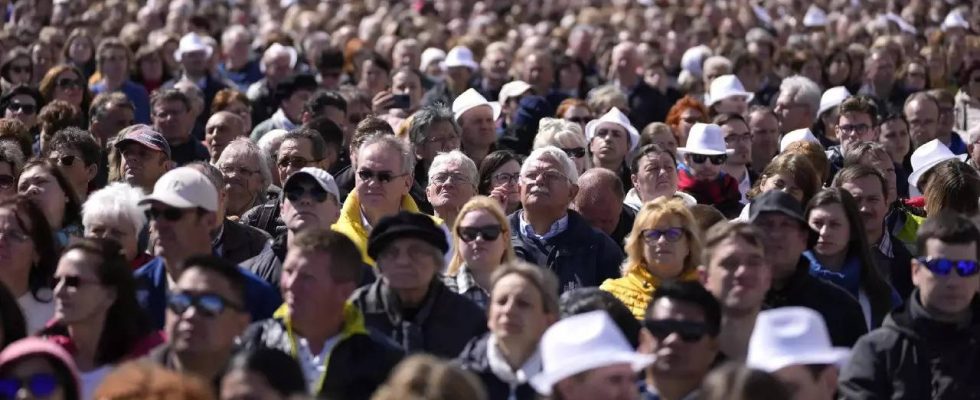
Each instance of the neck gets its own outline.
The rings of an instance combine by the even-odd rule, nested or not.
[[[668,400],[680,400],[695,390],[700,386],[701,378],[681,377],[676,378],[670,377],[659,377],[648,368],[646,379],[647,384],[654,387],[659,394],[661,399]]]
[[[120,88],[125,81],[125,77],[119,77],[118,79],[114,79],[107,75],[103,75],[103,83],[105,84],[107,92],[115,91]]]
[[[180,267],[183,263],[186,257],[181,257],[170,255],[165,255],[161,257],[163,257],[164,267],[166,272],[172,279],[176,280],[180,272]]]
[[[230,349],[222,349],[224,350],[202,353],[182,353],[175,351],[171,356],[171,360],[177,371],[184,373],[192,373],[205,379],[206,382],[212,382],[224,371],[226,364],[226,360],[230,357],[231,353]]]
[[[461,207],[451,206],[442,206],[444,207],[434,208],[435,214],[445,222],[447,226],[452,227],[457,217]]]
[[[594,156],[593,159],[593,164],[598,167],[604,168],[618,173],[621,165],[621,161],[609,160],[604,160]]]
[[[818,261],[827,269],[835,272],[839,272],[843,266],[846,261],[847,251],[843,251],[838,254],[830,255],[823,255],[814,251],[814,254]]]
[[[746,313],[736,314],[726,311],[722,320],[721,328],[721,332],[718,336],[719,345],[721,352],[734,361],[744,362],[746,357],[750,338],[755,324],[759,309]]]
[[[491,276],[496,265],[484,266],[478,266],[473,264],[467,263],[467,268],[471,275],[473,276],[474,280],[478,286],[488,291],[491,287]]]
[[[463,146],[464,150],[463,151],[470,159],[477,163],[481,162],[487,155],[490,151],[490,146],[480,146],[469,144]]]
[[[730,161],[724,164],[721,169],[726,173],[736,179],[736,181],[741,181],[747,172],[744,164],[737,164]]]
[[[530,224],[536,234],[541,234],[549,231],[554,223],[561,218],[567,213],[567,210],[563,209],[559,212],[550,212],[543,210],[539,210],[533,213],[529,213],[527,209],[525,209],[524,218],[528,224]]]
[[[397,214],[400,209],[400,200],[399,204],[394,207],[389,207],[366,209],[362,207],[362,211],[371,226],[375,226],[380,219],[386,216]]]
[[[68,332],[76,349],[74,356],[74,360],[81,371],[89,371],[98,367],[96,359],[98,355],[99,345],[100,340],[103,330],[106,314],[102,314],[85,322],[67,325]]]
[[[325,314],[316,318],[306,321],[299,319],[295,319],[291,320],[292,326],[296,333],[306,339],[312,353],[317,355],[321,352],[326,341],[340,332],[344,324],[343,311],[328,316]]]
[[[507,341],[498,338],[497,343],[497,347],[511,369],[515,371],[521,368],[528,359],[533,355],[537,348],[537,343],[520,343],[516,340]]]
[[[792,264],[794,265],[790,267],[782,266],[776,266],[774,264],[772,268],[773,272],[771,290],[778,290],[784,288],[796,272],[797,264]]]
[[[429,286],[424,286],[420,288],[406,289],[393,289],[393,290],[398,298],[402,308],[412,308],[420,306],[423,302],[429,289]]]

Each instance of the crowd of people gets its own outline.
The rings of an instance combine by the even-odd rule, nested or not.
[[[0,399],[281,399],[466,400],[980,399],[980,30],[980,3],[961,0],[819,1],[591,0],[236,1],[9,0],[0,33]]]

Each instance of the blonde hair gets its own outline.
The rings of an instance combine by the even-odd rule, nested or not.
[[[563,119],[553,118],[541,118],[539,125],[539,130],[534,140],[533,149],[541,148],[550,145],[558,147],[587,147],[585,136],[578,124]]]
[[[487,400],[487,395],[480,380],[474,375],[455,366],[451,363],[426,354],[416,354],[406,358],[394,368],[387,380],[372,396],[373,400]]]
[[[460,224],[466,214],[470,212],[482,210],[491,214],[501,226],[501,232],[499,240],[504,240],[505,246],[505,250],[500,262],[501,264],[509,262],[516,258],[511,241],[509,239],[509,223],[505,214],[498,201],[485,196],[475,196],[468,201],[461,209],[452,227],[453,243],[454,253],[447,269],[447,275],[454,276],[458,274],[460,269],[465,262],[462,256],[461,251],[462,244],[458,232]]]
[[[524,279],[537,289],[542,299],[542,306],[544,313],[558,316],[560,312],[559,305],[559,281],[554,271],[517,259],[502,263],[493,273],[491,277],[491,294],[498,281],[507,276],[512,275],[517,275]]]
[[[651,228],[662,220],[672,217],[678,218],[688,240],[688,254],[684,261],[684,267],[681,274],[695,269],[700,263],[702,250],[701,231],[696,220],[683,201],[675,198],[662,197],[645,204],[638,212],[632,229],[626,239],[625,249],[628,256],[621,270],[624,274],[636,268],[642,268],[647,265],[643,255],[644,243],[642,236],[642,231]]]

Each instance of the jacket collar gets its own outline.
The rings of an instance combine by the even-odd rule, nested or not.
[[[361,219],[361,205],[356,191],[352,191],[344,202],[338,221],[332,226],[333,230],[346,234],[357,246],[361,252],[363,261],[369,265],[374,266],[375,262],[367,253],[367,241],[369,234]],[[413,199],[407,195],[403,195],[401,202],[401,209],[405,211],[419,213],[419,209]],[[441,220],[437,220],[437,224],[441,224]]]
[[[358,308],[348,301],[344,305],[343,311],[344,321],[342,328],[339,334],[342,340],[354,335],[361,334],[367,335],[368,331],[365,322],[364,316]],[[273,313],[273,318],[284,321],[288,320],[288,306],[284,303]]]

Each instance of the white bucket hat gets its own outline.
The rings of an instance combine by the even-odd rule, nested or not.
[[[735,151],[726,148],[723,131],[719,125],[713,124],[696,123],[691,128],[687,139],[686,146],[677,148],[677,154],[730,155]]]
[[[488,106],[492,109],[494,122],[500,117],[501,111],[501,105],[497,102],[490,102],[478,92],[474,89],[470,88],[457,97],[452,104],[452,110],[454,115],[454,119],[458,121],[461,116],[467,111],[479,106]]]
[[[637,147],[640,137],[639,133],[631,124],[628,117],[616,107],[612,107],[608,112],[598,119],[594,119],[587,123],[585,131],[587,141],[591,142],[599,126],[604,123],[610,123],[618,125],[624,128],[628,132],[629,147],[629,152]]]
[[[828,24],[828,18],[826,12],[817,6],[811,4],[806,13],[804,17],[802,22],[804,27],[822,27]]]
[[[520,80],[516,80],[507,83],[502,86],[498,96],[498,101],[502,104],[506,103],[511,97],[517,97],[523,94],[532,88],[531,85],[524,81]]]
[[[213,53],[213,48],[207,44],[202,36],[196,33],[192,32],[185,35],[180,39],[178,47],[174,54],[175,60],[180,62],[183,54],[191,52],[202,51],[206,52],[206,57],[210,58]]]
[[[558,382],[585,371],[618,364],[628,364],[637,372],[644,369],[655,361],[655,356],[636,352],[606,312],[600,310],[567,317],[552,325],[544,334],[540,342],[540,351],[543,367],[543,371],[531,378],[530,383],[538,393],[547,396],[551,394],[553,386]]]
[[[727,98],[738,96],[746,97],[747,103],[753,99],[754,94],[746,91],[741,81],[734,75],[723,75],[716,78],[711,82],[706,106],[710,107],[716,103]]]
[[[425,71],[428,67],[428,66],[434,62],[442,62],[447,56],[446,52],[438,48],[431,47],[424,50],[421,55],[420,59],[420,63],[419,70]]]
[[[787,147],[791,144],[800,141],[807,141],[820,144],[820,142],[809,128],[802,128],[790,132],[783,136],[780,141],[780,153],[784,152]]]
[[[702,74],[702,64],[706,58],[712,55],[711,49],[705,45],[699,45],[688,49],[683,53],[681,63],[682,68],[695,76],[700,77]]]
[[[838,86],[829,89],[824,92],[821,97],[819,109],[817,114],[818,116],[831,109],[840,105],[844,100],[852,95],[845,86]]]
[[[826,323],[818,312],[806,307],[783,307],[760,312],[749,342],[746,365],[751,368],[758,369],[771,373],[792,365],[820,364],[825,365],[841,365],[849,359],[850,353],[849,348],[832,347]]]
[[[464,66],[468,68],[472,71],[475,71],[479,69],[479,65],[475,60],[471,50],[462,46],[456,46],[451,49],[446,56],[443,65],[446,68]]]
[[[262,60],[274,56],[278,53],[283,53],[288,54],[290,61],[290,69],[295,68],[298,62],[298,52],[293,46],[284,46],[279,43],[274,43],[268,47],[263,54]],[[264,62],[259,62],[260,72],[265,73],[266,67]]]
[[[908,179],[908,183],[913,187],[917,187],[918,182],[923,174],[941,162],[953,159],[958,159],[965,162],[967,155],[955,155],[947,146],[937,139],[935,139],[918,147],[911,155],[911,165],[913,170]]]
[[[959,9],[954,9],[948,13],[941,25],[941,30],[945,32],[949,29],[956,28],[960,28],[964,29],[969,30],[970,26],[969,23]]]

